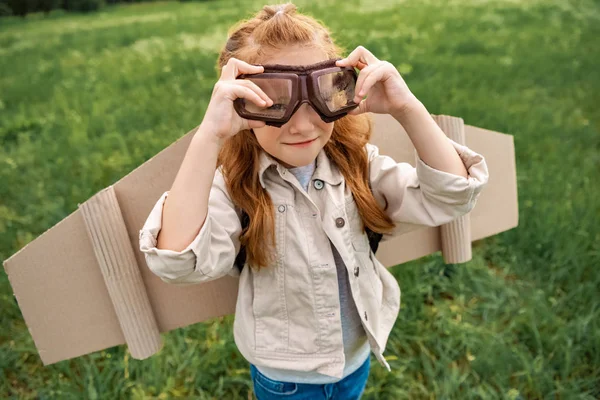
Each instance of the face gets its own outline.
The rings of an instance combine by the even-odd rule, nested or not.
[[[269,154],[278,160],[283,165],[288,168],[307,165],[313,162],[320,151],[330,139],[335,122],[325,123],[311,106],[305,103],[301,105],[288,122],[279,128],[271,126],[253,129],[260,146]],[[260,64],[305,65],[309,65],[329,59],[325,54],[313,48],[296,46],[272,53],[265,60],[260,60]]]

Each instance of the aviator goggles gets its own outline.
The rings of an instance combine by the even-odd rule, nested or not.
[[[234,108],[240,117],[251,120],[265,121],[267,125],[280,127],[289,121],[294,112],[304,103],[308,103],[319,115],[324,122],[332,122],[343,117],[351,110],[359,106],[354,101],[357,74],[352,66],[340,67],[334,65],[338,59],[334,59],[306,66],[272,65],[263,65],[265,72],[257,74],[242,74],[236,79],[248,79],[261,88],[269,98],[273,99],[273,105],[269,107],[262,107],[241,97],[234,100]]]

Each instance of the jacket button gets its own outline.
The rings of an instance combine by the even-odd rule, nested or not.
[[[314,181],[314,185],[315,189],[320,190],[324,187],[324,184],[322,180],[317,179],[317,180]]]
[[[335,219],[336,223],[336,226],[339,228],[343,227],[345,224],[345,220],[343,218],[339,217]]]
[[[286,205],[281,205],[278,207],[278,211],[282,213],[284,212],[286,207],[284,206]]]
[[[354,273],[355,277],[358,277],[359,275],[359,267],[357,266],[355,266]]]
[[[368,320],[367,316],[367,312],[365,310],[364,317],[365,315],[365,320]]]

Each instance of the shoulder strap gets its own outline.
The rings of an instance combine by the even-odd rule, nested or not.
[[[246,259],[246,250],[245,246],[242,245],[238,254],[236,257],[234,264],[239,270],[241,272],[244,266]],[[242,211],[241,222],[242,228],[242,232],[246,230],[246,229],[249,225],[249,216],[243,209]]]
[[[369,241],[370,246],[373,253],[376,253],[379,243],[381,240],[383,236],[383,234],[372,231],[370,228],[366,227],[366,231]]]
[[[381,240],[383,236],[383,234],[372,231],[369,227],[365,227],[366,233],[368,237],[370,246],[373,253],[376,253],[379,243]],[[372,193],[372,189],[370,179],[369,182],[369,188]]]

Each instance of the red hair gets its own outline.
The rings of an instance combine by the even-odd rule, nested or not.
[[[259,156],[262,149],[251,130],[243,130],[227,140],[220,151],[217,164],[221,166],[228,191],[234,203],[250,216],[249,226],[240,236],[241,244],[246,247],[248,265],[258,268],[269,266],[273,259],[275,246],[273,205],[267,192],[260,184],[258,173]],[[229,38],[219,56],[216,69],[219,73],[231,57],[256,65],[270,52],[286,46],[303,45],[321,50],[330,58],[342,57],[344,49],[335,44],[326,28],[311,17],[297,13],[297,8],[293,3],[271,6],[265,6],[251,19],[240,21],[230,30]],[[338,167],[351,191],[364,224],[375,232],[385,233],[394,228],[394,224],[377,203],[370,190],[368,180],[368,161],[365,146],[370,139],[372,131],[372,122],[365,114],[356,116],[348,115],[334,122],[332,135],[324,150],[329,159]],[[270,238],[265,246],[264,238]]]

